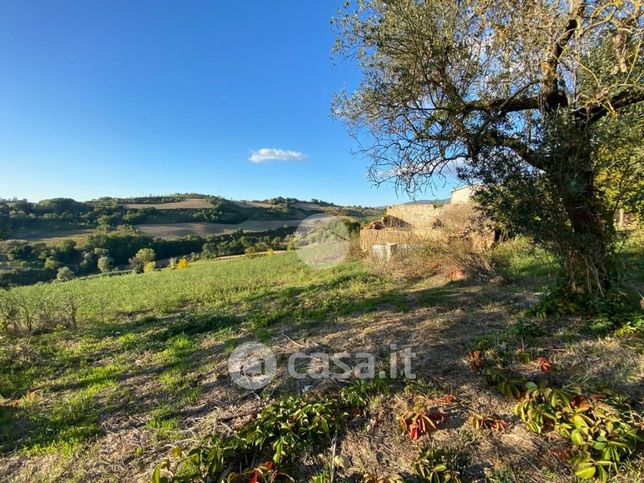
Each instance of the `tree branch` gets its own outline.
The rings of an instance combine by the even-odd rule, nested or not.
[[[598,103],[592,106],[579,109],[574,112],[575,116],[584,120],[591,124],[598,121],[612,110],[617,110],[644,101],[644,89],[640,88],[634,88],[625,90],[608,99],[606,103]]]
[[[479,111],[506,113],[536,109],[539,107],[539,97],[534,97],[524,96],[526,97],[494,99],[487,101],[480,101],[482,100],[468,102],[462,107],[466,112]]]
[[[490,131],[489,134],[492,139],[494,144],[498,146],[503,146],[509,148],[519,156],[526,162],[534,167],[543,170],[547,169],[544,163],[540,161],[535,152],[527,145],[518,138],[506,136],[496,131]]]
[[[551,110],[568,103],[564,93],[560,92],[557,71],[562,55],[566,46],[574,34],[579,25],[578,18],[582,16],[586,8],[586,0],[577,0],[578,4],[568,20],[563,33],[552,46],[549,57],[543,63],[543,76],[541,92],[541,99],[542,107],[546,110]]]

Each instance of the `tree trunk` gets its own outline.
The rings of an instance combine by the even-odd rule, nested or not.
[[[612,221],[602,211],[597,204],[595,194],[595,177],[591,168],[573,172],[571,177],[564,177],[562,189],[562,195],[564,206],[570,222],[571,232],[571,240],[566,240],[563,233],[561,242],[564,254],[564,269],[566,280],[566,288],[569,294],[577,293],[581,291],[601,296],[610,286],[614,274],[612,270],[612,237],[614,230]]]

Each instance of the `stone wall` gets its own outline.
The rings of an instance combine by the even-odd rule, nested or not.
[[[431,227],[439,215],[440,210],[432,205],[430,204],[406,204],[404,205],[395,205],[391,206],[386,209],[386,215],[397,218],[414,227],[417,228]]]
[[[360,231],[360,246],[363,251],[370,251],[373,245],[383,245],[389,243],[394,243],[403,246],[412,246],[420,244],[424,241],[443,238],[444,234],[440,230],[424,229],[403,230],[388,228],[380,230],[364,229]]]
[[[455,189],[451,194],[451,199],[450,204],[462,204],[469,203],[475,187],[471,186],[466,186],[461,188]]]

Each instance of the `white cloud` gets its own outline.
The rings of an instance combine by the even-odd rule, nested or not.
[[[303,153],[298,151],[269,148],[263,148],[251,151],[251,154],[248,160],[254,163],[262,163],[279,160],[284,161],[300,161],[305,160],[309,157]]]

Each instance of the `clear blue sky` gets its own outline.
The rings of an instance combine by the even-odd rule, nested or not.
[[[365,175],[368,161],[350,155],[355,146],[342,123],[329,117],[332,94],[344,86],[354,87],[360,74],[351,64],[331,59],[331,48],[334,40],[329,21],[342,1],[255,1],[238,2],[181,0],[60,0],[56,1],[0,0],[0,197],[39,199],[62,196],[84,200],[98,197],[193,192],[202,192],[237,199],[259,199],[282,195],[304,199],[317,198],[344,204],[382,205],[409,200],[405,195],[398,198],[391,187],[373,188]],[[435,194],[417,195],[421,198],[448,196],[448,187]]]

